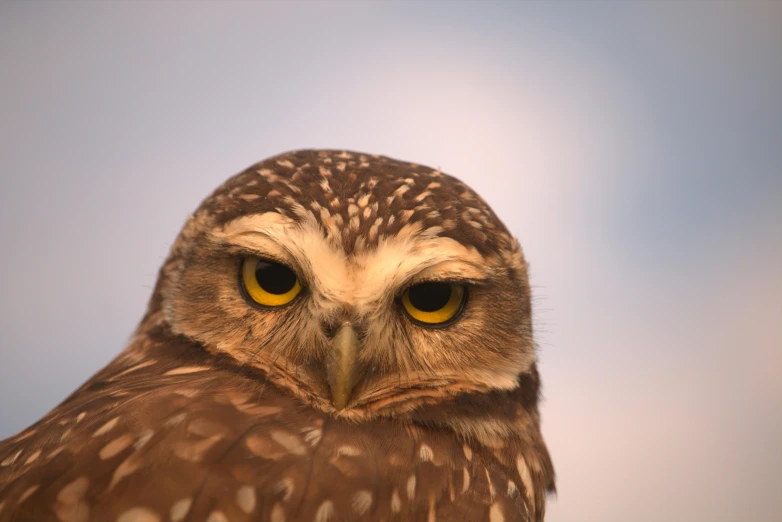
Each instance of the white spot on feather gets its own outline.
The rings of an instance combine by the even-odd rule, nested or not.
[[[356,493],[353,497],[352,502],[352,507],[355,512],[359,515],[365,515],[369,510],[372,504],[373,499],[370,491],[365,490],[361,490]]]
[[[181,367],[168,371],[163,374],[165,376],[173,376],[193,373],[205,371],[210,369],[210,367],[202,366],[187,366],[185,367]]]
[[[29,464],[35,461],[40,456],[41,452],[41,450],[39,449],[28,457],[29,458],[25,461],[25,465]]]
[[[160,518],[158,514],[144,507],[137,506],[124,512],[117,518],[117,522],[160,522]]]
[[[435,500],[434,493],[431,493],[429,497],[428,511],[428,515],[427,522],[436,522]]]
[[[187,515],[191,507],[192,503],[192,499],[188,497],[180,500],[173,504],[170,510],[169,514],[172,522],[179,522],[183,520]]]
[[[125,477],[133,473],[141,467],[141,463],[135,453],[123,461],[116,469],[113,474],[111,482],[109,486],[110,491],[116,484]]]
[[[493,501],[496,495],[496,491],[491,479],[490,474],[487,468],[484,465],[484,468],[489,488],[491,501],[492,500]]]
[[[295,168],[295,165],[289,160],[279,160],[275,162],[279,165],[279,166],[291,169]]]
[[[464,444],[463,448],[464,454],[467,460],[470,461],[472,460],[473,453],[470,447]]]
[[[21,504],[22,503],[40,487],[40,486],[41,485],[37,484],[27,488],[20,496],[18,500],[17,499],[17,504]]]
[[[133,436],[129,434],[125,434],[113,440],[107,444],[100,450],[99,454],[100,460],[106,460],[115,456],[131,445],[133,441]]]
[[[415,495],[416,483],[416,475],[411,475],[407,481],[406,490],[408,499],[414,499]]]
[[[157,362],[155,359],[149,359],[151,360],[144,361],[124,370],[121,372],[113,376],[109,380],[115,381],[119,377],[131,372],[153,365]]]
[[[468,470],[466,466],[463,469],[463,479],[462,494],[464,494],[468,489],[470,485],[470,475]]]
[[[106,423],[93,433],[93,437],[101,436],[107,433],[115,427],[118,422],[119,417],[115,417]]]
[[[206,522],[229,522],[227,516],[221,511],[214,510],[216,511],[212,511],[206,520]]]
[[[394,190],[393,195],[396,197],[400,197],[411,188],[410,187],[409,185],[402,185],[398,187],[398,188]]]
[[[326,499],[319,507],[314,518],[314,522],[326,522],[332,519],[334,512],[334,505],[332,501]]]
[[[246,485],[239,488],[236,493],[236,503],[245,513],[250,514],[254,509],[256,505],[256,497],[255,488],[248,485]]]
[[[62,522],[88,522],[90,514],[89,505],[82,499],[88,490],[89,482],[88,477],[80,477],[66,485],[59,491],[56,502],[53,507],[58,519]]]
[[[322,429],[313,427],[309,427],[302,430],[304,440],[308,443],[313,447],[318,445],[322,437]]]
[[[306,455],[306,449],[298,437],[288,432],[277,430],[273,430],[270,434],[272,439],[286,449],[290,453],[297,455]]]
[[[391,508],[392,512],[397,513],[401,512],[401,499],[397,490],[395,489],[392,494],[391,501]]]
[[[434,455],[432,449],[427,445],[422,443],[419,450],[419,457],[422,462],[426,462],[431,461]]]
[[[285,514],[284,509],[280,503],[276,503],[273,507],[271,511],[270,518],[270,522],[285,522]]]
[[[139,435],[137,440],[134,444],[134,449],[138,450],[147,444],[154,434],[155,433],[151,429],[147,429],[142,431]]]
[[[46,458],[49,459],[55,457],[65,450],[65,446],[60,446],[54,450],[49,454],[48,454]]]
[[[171,417],[164,422],[164,426],[169,427],[175,426],[176,425],[180,423],[186,418],[186,414],[185,412],[181,412]]]
[[[352,457],[359,456],[363,453],[360,449],[353,446],[344,445],[337,448],[337,455],[342,456],[347,456]]]
[[[290,477],[286,477],[277,482],[274,488],[274,494],[283,492],[283,501],[288,501],[292,495],[294,490],[294,485],[293,481]]]
[[[516,462],[518,471],[523,485],[525,489],[526,496],[531,507],[531,511],[535,511],[535,501],[533,493],[532,480],[529,469],[523,456],[519,455]]]
[[[493,503],[490,509],[489,518],[490,522],[504,522],[504,516],[502,512],[501,507],[499,503]]]
[[[427,197],[431,195],[431,191],[424,191],[415,197],[414,200],[416,202],[420,202],[424,200]]]

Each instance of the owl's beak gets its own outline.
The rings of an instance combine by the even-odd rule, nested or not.
[[[358,336],[350,323],[344,322],[331,341],[332,352],[326,365],[326,371],[331,391],[331,400],[337,410],[343,409],[347,404],[356,381],[354,370],[358,348]]]
[[[337,410],[341,410],[346,406],[357,379],[354,370],[358,345],[358,338],[353,327],[349,322],[345,322],[339,329],[332,340],[332,352],[326,364],[328,382],[331,392],[333,405]]]

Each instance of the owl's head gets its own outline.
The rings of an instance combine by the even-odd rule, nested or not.
[[[228,354],[237,364],[261,369],[269,380],[322,410],[355,419],[398,414],[456,394],[514,389],[520,376],[532,370],[535,360],[526,265],[520,247],[485,202],[463,183],[436,170],[383,157],[346,152],[309,150],[288,153],[264,161],[231,178],[207,198],[187,222],[162,270],[149,310],[140,329],[163,326],[214,353]]]

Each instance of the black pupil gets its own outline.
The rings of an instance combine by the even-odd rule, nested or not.
[[[409,299],[412,305],[419,310],[426,312],[432,312],[442,309],[448,302],[451,296],[451,285],[447,283],[432,282],[419,284],[411,287],[408,292]]]
[[[287,293],[293,288],[296,282],[296,276],[294,272],[283,265],[277,263],[264,261],[259,261],[256,266],[255,271],[255,276],[258,283],[261,288],[269,293],[278,295]]]

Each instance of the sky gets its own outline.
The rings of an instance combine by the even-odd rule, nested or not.
[[[16,433],[46,413],[120,351],[142,315],[159,267],[187,215],[225,178],[266,157],[296,148],[338,148],[381,154],[440,168],[468,183],[485,198],[520,241],[530,265],[536,335],[544,389],[543,430],[558,474],[558,497],[550,499],[547,522],[777,521],[782,499],[782,219],[782,1],[342,2],[149,2],[3,2],[0,6],[0,269],[0,439]]]

